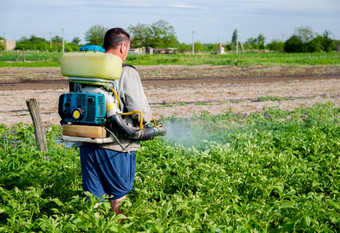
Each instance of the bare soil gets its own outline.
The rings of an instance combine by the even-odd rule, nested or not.
[[[209,113],[213,115],[222,114],[230,110],[235,113],[248,115],[253,112],[261,112],[270,107],[276,107],[286,110],[292,110],[298,107],[308,107],[318,103],[333,102],[336,106],[340,107],[340,67],[312,66],[283,66],[265,67],[261,66],[247,67],[225,66],[206,66],[141,66],[137,68],[141,76],[144,88],[155,118],[174,116],[190,118],[193,114]],[[60,74],[60,68],[0,68],[0,124],[11,125],[21,122],[29,124],[32,122],[26,104],[25,99],[36,98],[40,104],[42,118],[45,125],[59,124],[60,119],[57,112],[58,99],[61,94],[68,92],[68,79]]]

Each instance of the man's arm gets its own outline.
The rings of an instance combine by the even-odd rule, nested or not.
[[[137,111],[141,111],[143,115],[143,123],[147,123],[151,121],[151,110],[146,97],[141,81],[140,77],[137,70],[131,67],[124,67],[123,70],[120,84],[119,93],[120,97],[123,101],[128,112]],[[132,118],[139,119],[139,114],[134,114]]]

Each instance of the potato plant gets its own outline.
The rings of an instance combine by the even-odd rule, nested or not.
[[[225,115],[211,116],[206,112],[191,119],[169,118],[164,123],[173,128],[167,137],[144,142],[138,154],[137,169],[134,189],[123,204],[122,208],[128,217],[128,221],[120,222],[124,216],[112,214],[107,200],[97,209],[93,208],[97,200],[93,197],[86,201],[82,192],[79,153],[77,149],[58,142],[61,132],[59,127],[53,125],[47,133],[49,153],[36,151],[32,126],[19,124],[12,127],[0,126],[1,143],[0,152],[0,232],[7,232],[259,232],[340,232],[340,200],[339,196],[340,182],[340,109],[328,104],[308,108],[299,108],[291,112],[286,112],[276,108],[267,109],[265,113],[246,116],[237,116],[228,111]]]

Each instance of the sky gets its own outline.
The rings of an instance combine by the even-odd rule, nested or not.
[[[66,41],[70,42],[75,37],[79,37],[84,44],[84,34],[91,26],[100,25],[108,28],[119,27],[127,29],[130,25],[134,26],[138,24],[151,24],[159,20],[164,20],[174,27],[179,41],[183,43],[192,43],[192,41],[204,43],[223,43],[230,42],[234,29],[238,30],[240,41],[244,42],[251,37],[256,37],[260,34],[264,35],[268,44],[272,39],[286,40],[295,33],[296,28],[308,26],[316,33],[321,34],[326,30],[330,31],[332,39],[340,39],[340,0],[138,0],[116,0],[0,0],[0,35],[8,40],[18,40],[25,36],[29,38],[31,34],[49,40],[50,36],[62,36],[62,31]]]

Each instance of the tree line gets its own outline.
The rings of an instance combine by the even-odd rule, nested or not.
[[[266,43],[266,38],[262,33],[255,37],[249,37],[242,45],[245,50],[266,50],[284,52],[329,52],[337,49],[340,41],[332,39],[332,33],[326,30],[322,35],[313,32],[311,28],[307,26],[297,28],[294,34],[285,41],[277,39],[273,39],[268,43]],[[175,28],[162,19],[151,24],[144,24],[130,25],[127,29],[131,36],[131,47],[158,48],[176,48],[179,53],[181,53],[192,50],[192,44],[180,43],[176,35]],[[16,49],[48,51],[62,51],[62,39],[59,35],[52,37],[49,41],[31,34],[30,38],[24,37],[17,41]],[[87,30],[84,38],[87,44],[102,45],[105,33],[109,29],[100,25],[94,25]],[[195,52],[216,52],[220,43],[208,43],[194,42],[194,48]],[[82,45],[80,37],[74,37],[71,42],[64,42],[65,51],[78,51]],[[235,50],[239,43],[238,30],[235,29],[232,35],[231,42],[222,44],[227,51]],[[0,44],[0,51],[4,47]]]

